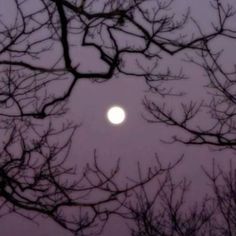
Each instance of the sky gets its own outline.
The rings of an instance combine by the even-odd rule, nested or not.
[[[69,109],[67,118],[81,125],[74,137],[70,157],[71,164],[81,166],[88,162],[92,161],[95,148],[98,155],[99,161],[104,167],[109,168],[115,165],[117,159],[121,158],[121,176],[127,176],[131,177],[136,176],[136,164],[138,161],[145,167],[152,165],[156,153],[164,163],[173,162],[184,153],[184,159],[180,166],[176,167],[175,174],[176,178],[186,177],[193,182],[189,197],[190,201],[196,201],[196,193],[198,197],[209,191],[206,185],[207,181],[202,171],[202,166],[210,167],[214,157],[223,167],[227,168],[230,159],[235,158],[235,154],[232,150],[221,151],[213,150],[206,146],[189,146],[177,143],[169,144],[161,142],[161,140],[169,140],[172,135],[180,131],[160,124],[151,124],[145,121],[143,117],[148,115],[143,106],[143,100],[145,96],[153,97],[158,103],[160,98],[155,95],[148,92],[148,87],[143,79],[132,77],[124,76],[115,78],[103,83],[94,83],[87,80],[79,81],[74,90],[68,104]],[[0,219],[1,235],[6,236],[30,235],[39,236],[47,236],[51,235],[66,236],[70,234],[51,221],[40,217],[37,224],[15,215],[10,215]],[[192,77],[189,81],[178,84],[170,85],[179,89],[181,88],[190,93],[191,98],[198,99],[203,96],[207,96],[201,89],[206,82],[202,71],[193,65],[185,64],[184,73]],[[118,126],[111,125],[106,118],[106,110],[113,105],[119,105],[125,109],[127,117],[124,123]],[[116,236],[120,235],[127,236],[129,235],[126,225],[118,219],[114,219],[114,221],[110,222],[102,234],[103,236],[107,236],[111,235]],[[202,21],[207,21],[209,8],[203,7],[206,1],[199,1],[202,5],[195,4],[198,1],[192,1],[183,0],[176,8],[181,8],[189,5],[194,9],[193,13],[200,17]],[[99,68],[99,64],[90,62],[93,58],[92,52],[87,51],[81,52],[74,51],[74,58],[79,54],[84,60],[83,67],[89,61],[89,65],[93,65]],[[169,65],[173,68],[178,65],[183,54],[179,54],[175,59],[167,57],[163,62],[163,65]],[[220,42],[220,46],[231,52],[231,44],[224,45],[224,42]],[[231,62],[236,53],[229,52],[227,61]],[[175,107],[176,98],[168,98],[170,103]],[[0,7],[3,7],[3,0],[0,0]],[[197,122],[204,123],[204,117]],[[233,165],[236,166],[236,160],[233,159]],[[6,11],[10,11],[6,7]]]
[[[189,197],[193,200],[199,200],[200,196],[208,191],[206,184],[206,179],[201,169],[202,165],[209,167],[213,158],[223,165],[227,167],[229,159],[233,158],[234,154],[231,151],[221,152],[216,151],[212,152],[207,146],[199,147],[193,147],[180,144],[162,144],[159,139],[168,139],[173,132],[168,128],[164,126],[146,123],[141,116],[145,113],[142,103],[142,98],[145,94],[146,89],[144,81],[132,79],[123,79],[121,80],[112,80],[103,84],[96,84],[87,82],[82,82],[77,87],[71,99],[72,107],[70,113],[74,120],[82,123],[74,138],[73,144],[70,157],[72,162],[80,166],[93,159],[93,150],[97,150],[99,163],[108,168],[115,166],[115,160],[121,157],[121,176],[136,177],[136,164],[139,160],[143,167],[152,165],[154,160],[154,154],[157,153],[162,161],[166,163],[174,161],[184,153],[184,159],[181,165],[176,168],[175,175],[177,178],[186,177],[192,181],[192,185]],[[56,235],[59,236],[69,236],[70,234],[48,219],[37,219],[38,225],[18,216],[9,215],[1,219],[0,223],[2,235],[9,236],[27,235],[42,236]],[[114,104],[118,104],[126,109],[127,117],[125,123],[120,126],[113,126],[107,122],[106,115],[106,109]],[[123,221],[116,219],[116,224],[114,221],[107,225],[102,235],[106,236],[113,235],[119,235],[128,236],[127,227]]]

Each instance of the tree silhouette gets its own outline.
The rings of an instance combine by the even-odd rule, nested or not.
[[[77,235],[90,235],[101,232],[111,215],[123,215],[124,213],[120,210],[130,193],[140,185],[144,185],[151,181],[173,166],[164,167],[158,161],[156,166],[148,170],[146,175],[136,181],[127,181],[123,184],[116,179],[119,172],[119,161],[114,168],[108,171],[101,167],[98,163],[96,153],[94,155],[94,163],[86,165],[81,171],[77,171],[75,167],[68,167],[67,159],[70,153],[70,148],[72,140],[76,127],[70,124],[64,125],[60,130],[54,128],[51,122],[44,126],[42,130],[37,130],[34,125],[24,126],[20,126],[19,121],[15,119],[15,123],[6,135],[1,150],[0,184],[1,204],[0,208],[2,216],[9,213],[15,213],[25,217],[33,221],[39,214],[49,217],[61,226],[66,229]]]
[[[233,236],[236,232],[235,209],[236,185],[236,175],[235,168],[232,167],[231,161],[229,170],[224,170],[213,161],[211,170],[209,171],[204,168],[203,169],[210,183],[210,192],[201,199],[198,199],[194,204],[188,195],[191,186],[189,181],[184,178],[178,181],[173,176],[172,169],[165,171],[155,182],[151,187],[141,185],[139,189],[135,189],[134,197],[131,201],[127,201],[125,206],[128,210],[127,218],[131,220],[130,229],[131,235],[136,236],[171,236],[185,236],[189,235],[200,236],[202,235],[207,236]]]
[[[213,162],[211,171],[203,170],[210,182],[210,186],[212,193],[208,195],[200,202],[200,206],[190,207],[185,201],[188,190],[185,180],[179,183],[174,182],[172,176],[163,182],[163,188],[160,188],[160,183],[155,186],[157,190],[155,197],[151,198],[146,189],[140,189],[136,198],[136,205],[131,203],[128,207],[136,226],[131,231],[133,235],[215,235],[219,236],[228,235],[235,235],[235,168],[231,162],[228,170],[225,170]],[[147,98],[144,99],[144,105],[148,114],[145,118],[148,122],[164,124],[171,127],[176,127],[183,131],[182,135],[179,133],[173,136],[171,140],[166,142],[180,142],[189,145],[209,145],[217,148],[217,150],[230,149],[235,149],[235,65],[230,70],[225,55],[224,48],[221,48],[212,41],[204,40],[200,50],[195,50],[195,54],[187,54],[185,61],[196,65],[202,69],[205,73],[208,83],[205,87],[208,93],[205,97],[190,101],[185,99],[180,98],[181,104],[177,106],[179,111],[174,110],[166,101],[158,103],[151,99]],[[222,33],[222,39],[229,43],[236,39],[236,30],[230,22],[235,16],[235,10],[233,5],[226,5],[221,1],[212,1],[212,6],[218,13],[218,24],[212,24],[215,29],[220,29]],[[204,114],[204,122],[198,122]],[[165,95],[172,95],[170,92]],[[178,190],[181,194],[177,194]]]
[[[95,154],[94,164],[89,165],[80,173],[66,166],[73,135],[76,129],[75,125],[68,123],[62,124],[60,128],[55,122],[62,119],[68,108],[67,103],[78,81],[85,79],[97,82],[103,82],[120,75],[144,78],[150,89],[163,96],[173,94],[165,86],[165,82],[186,79],[181,69],[176,75],[170,69],[160,72],[158,65],[164,56],[173,56],[185,50],[196,52],[205,63],[201,64],[191,58],[189,60],[202,66],[208,73],[210,85],[216,92],[210,107],[218,124],[205,132],[189,129],[188,123],[201,107],[193,104],[183,107],[185,118],[179,122],[161,107],[146,100],[145,105],[156,120],[167,124],[181,127],[194,137],[185,143],[212,143],[225,147],[234,145],[234,139],[231,135],[234,131],[234,95],[232,90],[234,83],[230,78],[235,72],[225,72],[218,61],[220,55],[212,51],[210,45],[213,40],[219,37],[235,38],[235,30],[229,27],[228,21],[235,15],[231,5],[224,5],[222,1],[212,1],[211,10],[217,14],[215,22],[207,33],[203,33],[199,24],[192,18],[190,8],[179,16],[175,15],[174,0],[161,1],[147,0],[107,0],[103,1],[97,0],[36,0],[13,0],[8,2],[12,10],[10,15],[0,15],[0,98],[1,134],[4,138],[1,145],[0,174],[1,208],[2,214],[14,212],[33,220],[36,214],[46,215],[66,229],[77,235],[82,235],[100,232],[110,216],[115,214],[123,217],[127,217],[127,210],[134,209],[129,203],[129,198],[139,187],[143,191],[145,185],[168,172],[160,191],[168,206],[169,216],[182,207],[173,204],[170,198],[176,191],[169,172],[175,165],[163,167],[159,161],[154,168],[147,170],[146,175],[123,185],[115,180],[119,170],[119,165],[108,172],[100,167]],[[205,219],[211,216],[204,204],[199,214],[205,214],[203,218],[197,219],[187,216],[176,223],[175,230],[187,233],[200,227],[205,229]],[[94,58],[94,67],[90,68],[90,64],[80,54],[80,50],[85,50],[88,56]],[[185,28],[190,24],[193,28],[193,32],[188,33]],[[226,106],[224,112],[218,108],[223,102]],[[181,188],[181,195],[185,194],[186,182]],[[145,220],[152,216],[148,210]],[[191,227],[186,226],[191,219]]]
[[[228,27],[228,20],[232,17],[234,12],[230,6],[223,7],[218,0],[213,2],[212,10],[218,14],[218,19],[207,34],[203,33],[196,22],[192,19],[192,25],[197,29],[188,35],[183,30],[189,19],[190,22],[190,9],[181,17],[175,16],[172,8],[173,0],[165,1],[143,1],[139,0],[121,1],[79,1],[53,0],[49,1],[43,0],[35,2],[31,1],[20,1],[16,0],[11,2],[14,10],[10,20],[2,17],[1,22],[1,58],[0,63],[2,72],[7,71],[17,82],[13,88],[8,88],[7,79],[3,80],[1,95],[3,104],[10,99],[14,113],[1,112],[6,116],[36,117],[41,118],[59,112],[61,104],[68,99],[78,81],[82,79],[89,79],[97,81],[106,81],[119,74],[132,75],[145,78],[150,86],[152,81],[163,81],[183,78],[183,74],[174,75],[169,71],[162,73],[156,69],[159,60],[165,55],[174,55],[185,49],[189,49],[200,52],[207,53],[207,45],[215,38],[219,36],[234,37],[234,31]],[[100,63],[101,68],[83,69],[81,63],[81,58],[73,56],[73,52],[81,48],[89,50]],[[137,58],[137,69],[131,70],[127,63],[127,57]],[[50,88],[61,81],[65,89],[58,94],[54,90],[50,93]],[[141,65],[139,58],[150,62],[152,66],[148,69]],[[49,52],[51,57],[49,62],[47,59]],[[26,98],[31,102],[25,102]],[[159,92],[164,92],[160,88]]]
[[[174,136],[172,141],[183,142],[181,143],[199,145],[206,144],[215,146],[221,149],[229,148],[234,149],[235,145],[235,80],[234,78],[236,73],[234,65],[232,69],[228,69],[229,65],[224,64],[225,56],[224,48],[215,45],[215,42],[211,41],[207,39],[201,42],[201,49],[197,50],[194,55],[187,55],[186,61],[196,65],[204,71],[208,81],[206,88],[208,92],[208,96],[202,97],[196,101],[183,101],[179,107],[179,113],[173,112],[173,109],[169,107],[167,103],[159,104],[149,99],[144,99],[144,105],[150,116],[146,119],[150,122],[164,123],[168,126],[177,127],[184,131],[184,136]],[[233,5],[225,5],[220,1],[212,1],[212,7],[218,12],[218,24],[212,23],[214,29],[220,30],[222,39],[227,41],[229,43],[236,39],[236,29],[231,25],[230,20],[235,18],[235,10]],[[200,122],[196,122],[202,114],[209,119],[201,125]]]
[[[135,191],[136,200],[130,201],[126,206],[130,212],[128,216],[134,223],[131,228],[131,235],[136,236],[156,236],[160,235],[164,236],[177,235],[185,236],[190,235],[216,235],[215,232],[210,233],[210,229],[212,231],[211,222],[214,214],[214,210],[210,203],[211,203],[211,199],[207,196],[200,202],[196,202],[195,204],[189,203],[187,195],[191,184],[185,178],[179,181],[175,181],[173,177],[172,170],[164,172],[164,178],[159,178],[152,187],[153,191],[152,192],[145,186],[140,187],[139,191]]]
[[[211,171],[207,171],[204,168],[204,171],[210,181],[213,194],[213,201],[216,207],[216,215],[212,229],[213,229],[216,235],[227,235],[231,236],[236,234],[236,217],[235,213],[236,203],[236,171],[233,167],[231,162],[229,162],[229,167],[227,171],[218,166],[213,162]]]

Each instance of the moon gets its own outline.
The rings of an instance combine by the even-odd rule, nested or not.
[[[126,113],[124,109],[122,107],[118,106],[113,106],[109,108],[107,112],[107,118],[110,123],[114,125],[119,125],[123,123],[125,121],[126,117]]]

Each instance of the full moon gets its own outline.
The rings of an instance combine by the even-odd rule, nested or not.
[[[107,112],[107,117],[110,123],[115,124],[113,125],[118,125],[123,123],[126,117],[125,111],[122,107],[116,106],[112,106],[114,107],[109,108]]]

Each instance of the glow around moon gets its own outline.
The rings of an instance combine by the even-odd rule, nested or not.
[[[110,123],[114,125],[118,125],[122,124],[125,120],[126,116],[125,110],[121,107],[117,106],[112,106],[112,107],[108,109],[107,114],[107,118]]]

